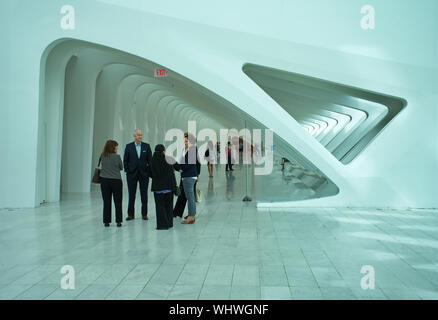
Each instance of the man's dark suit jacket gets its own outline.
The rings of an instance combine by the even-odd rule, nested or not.
[[[139,173],[143,177],[149,177],[149,167],[152,156],[151,148],[149,144],[141,141],[141,147],[140,158],[138,158],[137,150],[135,146],[135,142],[131,143],[127,144],[125,150],[123,164],[124,162],[124,170],[128,175],[133,176]]]

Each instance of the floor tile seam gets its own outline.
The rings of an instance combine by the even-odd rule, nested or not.
[[[15,280],[11,282],[7,283],[10,284],[14,284],[18,285],[19,284],[14,282],[16,282],[20,279],[26,276],[34,271],[40,267],[42,266],[40,265],[35,265],[37,266],[32,269],[19,276],[19,278],[15,278]]]
[[[84,292],[86,288],[87,288],[92,284],[85,284],[83,288],[80,290],[79,291],[75,296],[74,299]],[[52,294],[58,290],[60,289],[58,288],[53,292],[48,296],[48,297]],[[77,290],[76,287],[76,283],[75,285],[75,289],[73,290]]]
[[[92,283],[88,283],[90,284],[86,284],[86,287],[82,289],[82,291],[77,295],[76,296],[74,299],[75,300],[82,300],[78,298],[80,297],[79,296],[83,293],[87,291],[86,290],[92,286],[96,285]]]
[[[11,300],[15,300],[18,297],[24,294],[29,291],[33,288],[39,284],[31,284],[30,287],[18,294],[12,298],[11,299]]]
[[[418,271],[414,268],[404,259],[399,254],[399,253],[393,251],[389,248],[383,243],[382,244],[383,246],[393,253],[401,260],[406,264],[408,268],[411,268],[414,272],[418,273]],[[438,289],[438,286],[432,282],[429,278],[426,277],[421,274],[419,274],[420,278],[424,279],[423,280],[428,282],[429,284]],[[399,279],[402,283],[408,287],[409,287],[406,282],[401,279],[397,274],[392,272],[393,275]],[[420,254],[409,248],[407,248],[416,254]]]
[[[177,277],[176,278],[175,282],[170,286],[172,286],[168,293],[166,297],[166,301],[167,300],[173,291],[178,281],[181,276],[181,275],[187,264],[187,260],[183,265],[183,266],[180,271]],[[192,254],[194,249],[193,249],[191,254]],[[153,278],[151,277],[149,281]],[[164,259],[163,262],[164,264]],[[170,253],[169,254],[170,256]],[[161,266],[160,267],[161,269]],[[157,270],[158,272],[158,269]]]
[[[307,267],[310,271],[312,275],[314,281],[317,285],[319,289],[320,288],[319,283],[317,280],[313,271],[312,268],[311,268],[307,258],[304,253],[304,252],[301,247],[300,249],[301,251],[305,261],[306,261]]]
[[[19,292],[12,297],[7,300],[14,300],[19,296],[23,294],[29,290],[37,284],[24,284],[21,286],[27,286],[29,287]],[[4,287],[7,287],[15,284],[9,284]],[[22,285],[16,284],[14,285],[16,286],[20,286]]]

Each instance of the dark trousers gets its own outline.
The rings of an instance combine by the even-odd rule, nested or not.
[[[103,201],[103,223],[111,223],[112,214],[111,213],[112,204],[111,203],[112,197],[114,200],[115,207],[116,213],[116,222],[121,224],[122,220],[122,179],[113,179],[101,178],[101,190]]]
[[[228,156],[228,161],[226,165],[226,171],[231,170],[232,170],[232,165],[231,156]]]
[[[168,193],[154,193],[155,203],[156,207],[157,229],[164,229],[173,228],[173,192]]]
[[[134,207],[137,189],[137,185],[140,184],[140,191],[142,206],[141,213],[142,211],[142,216],[147,216],[148,193],[148,189],[149,177],[143,177],[139,175],[141,174],[131,175],[127,174],[127,180],[129,197],[128,210],[128,216],[134,217],[135,213]]]
[[[187,199],[185,196],[182,181],[180,181],[180,186],[181,192],[177,199],[175,206],[173,210],[173,216],[175,217],[180,216],[178,217],[182,217],[184,212],[187,201]],[[196,195],[196,191],[197,181],[194,185],[194,191]]]

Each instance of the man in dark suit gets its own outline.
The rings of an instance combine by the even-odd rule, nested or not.
[[[133,134],[135,141],[126,145],[124,156],[124,168],[126,175],[129,195],[128,216],[126,220],[130,220],[134,219],[134,206],[137,189],[138,182],[140,186],[141,201],[142,203],[142,214],[143,220],[148,220],[147,212],[148,194],[149,172],[149,167],[152,156],[150,145],[148,143],[142,142],[142,134],[141,130],[136,130]]]

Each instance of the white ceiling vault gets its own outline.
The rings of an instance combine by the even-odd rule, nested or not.
[[[438,140],[436,136],[438,89],[438,2],[434,0],[414,1],[389,0],[372,4],[376,11],[375,30],[361,29],[363,0],[328,0],[222,1],[208,4],[204,1],[75,0],[68,3],[74,9],[75,27],[67,30],[62,27],[64,1],[8,1],[0,1],[4,29],[0,36],[6,50],[2,50],[0,88],[2,100],[0,135],[5,138],[5,157],[1,165],[0,207],[34,207],[46,200],[58,201],[60,189],[88,192],[98,146],[109,136],[126,143],[134,127],[142,127],[151,143],[159,142],[168,128],[173,126],[185,129],[187,120],[195,120],[200,128],[243,127],[246,119],[249,127],[269,128],[274,131],[274,157],[277,162],[284,157],[294,162],[288,173],[306,180],[323,178],[312,185],[315,191],[296,197],[292,194],[272,194],[259,202],[259,206],[354,207],[402,207],[431,208],[438,207],[435,187],[438,176]],[[169,71],[168,78],[158,79],[152,75],[155,66],[163,66]],[[273,175],[258,183],[266,187],[282,182]],[[66,166],[65,147],[72,156]],[[26,141],[27,148],[22,148],[16,141]]]

